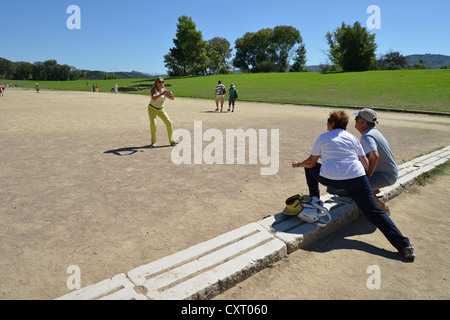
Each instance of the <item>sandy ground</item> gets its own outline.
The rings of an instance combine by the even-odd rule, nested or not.
[[[290,168],[291,160],[302,160],[307,157],[317,136],[325,131],[329,108],[238,102],[235,113],[214,113],[214,101],[179,99],[168,103],[166,109],[177,129],[186,129],[194,137],[194,121],[202,121],[202,132],[215,128],[223,133],[223,146],[227,129],[261,129],[270,132],[279,129],[279,169],[276,175],[262,176],[260,169],[267,166],[259,161],[255,164],[218,164],[174,165],[164,124],[158,119],[158,148],[148,149],[150,134],[147,112],[148,97],[137,95],[46,91],[44,87],[39,94],[32,90],[8,89],[0,100],[0,299],[53,299],[70,292],[66,285],[68,266],[77,265],[81,271],[81,286],[85,287],[187,248],[283,210],[285,198],[297,193],[308,193],[303,171]],[[443,177],[435,184],[401,196],[389,202],[394,220],[415,245],[418,257],[414,263],[405,263],[399,260],[387,241],[362,218],[341,232],[325,239],[310,248],[296,252],[270,269],[263,271],[217,298],[259,299],[422,298],[449,298],[449,262],[447,198],[450,182],[449,177]],[[389,141],[398,163],[406,162],[420,155],[450,144],[450,119],[442,117],[380,112],[378,126]],[[367,290],[367,268],[371,265],[379,265],[381,272],[381,290]],[[353,118],[348,130],[358,137]],[[211,142],[204,141],[201,147],[204,151]]]
[[[408,262],[395,252],[385,238],[365,217],[361,217],[338,232],[320,240],[311,246],[295,252],[271,268],[264,270],[214,299],[221,300],[262,299],[266,300],[329,299],[352,299],[365,300],[369,299],[408,300],[448,300],[450,296],[450,267],[448,235],[450,224],[447,207],[449,197],[450,175],[445,175],[425,187],[416,186],[389,202],[392,213],[391,217],[405,234],[409,237],[415,247],[417,258],[412,262]]]

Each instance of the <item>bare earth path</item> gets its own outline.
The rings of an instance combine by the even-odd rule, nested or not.
[[[66,269],[73,264],[79,266],[81,271],[81,287],[87,286],[176,252],[281,211],[288,195],[307,192],[303,171],[290,168],[291,161],[304,159],[308,155],[317,136],[326,130],[326,119],[331,109],[299,106],[252,103],[238,103],[235,113],[214,113],[215,105],[211,100],[178,99],[168,103],[166,108],[176,129],[186,129],[194,136],[194,121],[201,121],[203,131],[217,129],[225,134],[227,129],[280,129],[279,169],[277,175],[263,176],[259,172],[263,164],[225,165],[174,165],[164,125],[158,120],[158,149],[144,148],[150,143],[149,124],[147,113],[148,97],[136,95],[49,91],[41,90],[40,95],[31,90],[8,89],[0,100],[0,299],[53,299],[68,293]],[[428,298],[449,298],[448,273],[448,225],[447,204],[434,199],[448,196],[449,178],[444,176],[438,183],[417,194],[402,195],[390,203],[394,220],[416,246],[419,257],[412,265],[394,259],[389,244],[366,224],[359,221],[333,238],[328,238],[307,250],[299,251],[275,267],[257,275],[241,286],[226,292],[224,298],[351,298],[359,285],[362,298]],[[380,129],[388,139],[399,164],[421,155],[450,144],[450,119],[442,117],[379,112]],[[382,290],[370,291],[365,287],[368,265],[379,265],[382,277]],[[272,285],[250,290],[252,280],[265,275],[273,278]],[[352,119],[349,131],[359,137]],[[311,283],[305,286],[303,273]],[[286,278],[275,278],[284,273]],[[204,148],[211,142],[203,142]],[[434,207],[430,210],[430,198]]]
[[[391,217],[412,240],[416,250],[417,257],[413,263],[401,262],[401,256],[394,252],[381,232],[377,230],[363,217],[338,232],[323,239],[307,248],[295,252],[272,268],[264,270],[216,298],[218,300],[240,300],[315,299],[320,300],[351,299],[364,300],[368,299],[409,300],[425,299],[446,300],[450,299],[450,250],[448,234],[450,223],[447,207],[449,196],[450,174],[438,178],[435,182],[424,187],[414,186],[412,192],[403,194],[389,202],[392,213]],[[379,279],[375,280],[374,266],[378,267]],[[380,288],[371,287],[379,280]]]

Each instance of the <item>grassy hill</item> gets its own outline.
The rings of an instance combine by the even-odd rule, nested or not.
[[[166,82],[177,97],[185,97],[213,99],[215,85],[220,79],[228,88],[230,83],[234,83],[239,91],[239,100],[272,102],[277,103],[292,103],[326,105],[389,108],[405,110],[415,110],[445,112],[450,112],[450,70],[428,70],[373,71],[348,73],[332,73],[328,74],[314,73],[235,74],[193,77],[166,78]],[[39,82],[41,90],[51,89],[66,90],[92,91],[92,84],[98,84],[101,92],[109,92],[116,83],[121,87],[127,87],[153,84],[154,79],[121,79],[114,80],[51,82]],[[35,82],[29,81],[21,81],[21,87],[27,87],[34,88]],[[131,93],[149,95],[149,89]]]

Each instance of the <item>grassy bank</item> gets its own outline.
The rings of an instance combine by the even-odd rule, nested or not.
[[[450,112],[450,70],[403,70],[399,71],[372,71],[366,72],[322,74],[318,73],[283,73],[261,74],[237,74],[194,77],[166,78],[166,83],[171,85],[170,89],[179,97],[187,97],[212,99],[217,81],[221,80],[228,87],[230,83],[234,83],[239,91],[240,99],[250,101],[262,101],[282,103],[295,103],[358,106],[376,107],[428,111]],[[116,83],[123,88],[139,84],[152,84],[154,79],[126,79],[118,80],[51,82],[40,82],[41,89],[92,91],[92,84],[98,84],[100,91],[105,92],[110,91]],[[20,81],[22,87],[34,88],[35,82],[29,81]],[[149,90],[135,92],[139,94],[149,94]]]

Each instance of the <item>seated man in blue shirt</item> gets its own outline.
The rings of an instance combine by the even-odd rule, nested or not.
[[[354,113],[356,115],[355,122],[355,127],[361,134],[361,144],[363,147],[369,162],[369,167],[367,170],[367,175],[374,194],[375,195],[379,193],[381,188],[394,184],[398,178],[398,167],[389,145],[387,141],[381,133],[375,126],[378,121],[376,112],[368,107],[358,112]],[[390,209],[377,198],[375,197],[377,202],[380,207],[386,214],[390,214]]]

